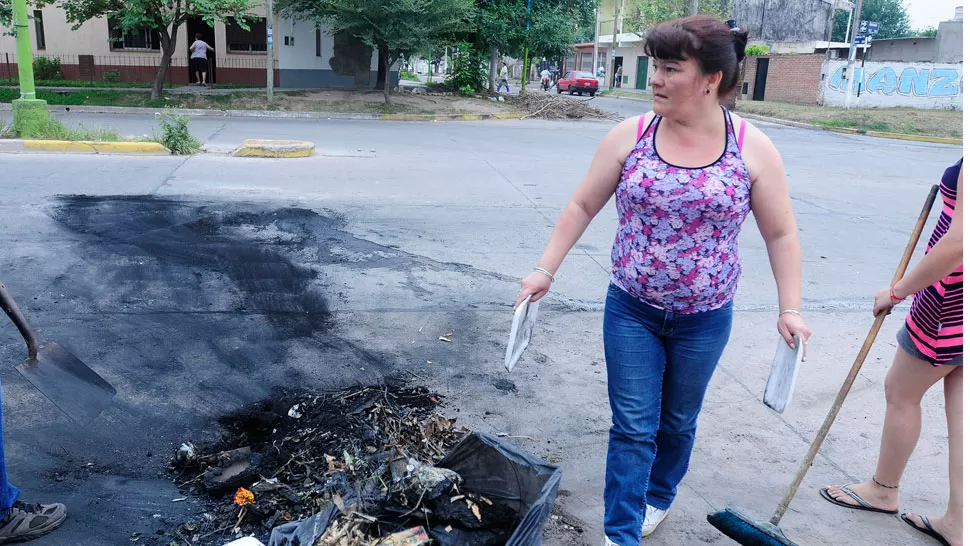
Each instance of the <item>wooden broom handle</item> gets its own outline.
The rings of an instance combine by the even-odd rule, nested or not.
[[[834,422],[865,360],[888,313],[885,309],[876,316],[868,334],[835,400],[784,497],[777,507],[771,519],[771,523],[777,526],[782,518],[814,460],[822,444]],[[939,185],[933,185],[928,195],[892,281],[893,286],[904,275],[921,235],[929,214],[934,204],[939,189]]]

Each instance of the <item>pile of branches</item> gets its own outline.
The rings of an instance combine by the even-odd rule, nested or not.
[[[592,99],[576,99],[553,95],[532,93],[521,96],[512,96],[505,99],[529,113],[520,119],[536,118],[551,120],[574,119],[599,119],[617,121],[622,121],[621,117],[614,113],[601,110],[589,104]]]
[[[187,442],[181,446],[169,467],[184,494],[200,497],[205,510],[199,517],[179,525],[168,535],[198,546],[221,545],[233,537],[253,535],[266,543],[273,527],[312,516],[335,504],[345,520],[334,526],[334,533],[355,526],[350,534],[395,531],[387,525],[377,525],[390,511],[397,531],[415,523],[406,519],[409,514],[427,518],[425,506],[434,500],[428,492],[433,483],[436,495],[462,507],[480,522],[483,508],[489,506],[488,499],[474,499],[460,490],[460,476],[443,476],[432,467],[468,434],[435,410],[441,398],[426,388],[388,385],[352,388],[341,392],[287,392],[220,419],[224,432],[220,442],[201,448]]]

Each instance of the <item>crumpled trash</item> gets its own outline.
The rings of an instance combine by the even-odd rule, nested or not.
[[[429,499],[433,499],[443,495],[454,486],[462,484],[462,478],[457,472],[423,463],[411,458],[399,457],[391,461],[390,469],[393,481],[401,486],[405,492],[416,498],[422,496]]]
[[[180,465],[184,466],[194,461],[198,456],[198,450],[196,446],[190,442],[185,442],[178,448],[175,458],[176,462]]]
[[[431,543],[431,540],[423,527],[418,526],[388,536],[380,540],[376,546],[420,546]]]
[[[295,419],[298,419],[302,417],[302,413],[300,411],[300,404],[296,404],[290,408],[288,412],[288,416]]]

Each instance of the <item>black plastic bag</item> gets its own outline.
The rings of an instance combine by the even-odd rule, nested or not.
[[[542,542],[543,528],[553,508],[561,479],[561,470],[513,446],[487,434],[475,432],[469,435],[449,454],[436,465],[456,471],[463,479],[462,490],[485,496],[496,503],[503,503],[515,510],[521,519],[512,535],[506,543],[507,546],[540,546]]]
[[[554,506],[561,478],[561,468],[545,462],[513,446],[487,434],[475,432],[470,434],[443,459],[436,466],[453,470],[463,477],[463,491],[484,496],[494,503],[514,510],[520,521],[505,544],[509,546],[541,546],[544,526]],[[268,546],[313,546],[326,529],[339,514],[337,507],[331,504],[327,509],[306,520],[288,523],[273,529]],[[467,539],[465,531],[445,534],[437,532],[434,537],[441,546],[464,546]]]

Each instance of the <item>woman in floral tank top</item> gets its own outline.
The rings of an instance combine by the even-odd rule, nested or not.
[[[603,332],[612,420],[606,466],[604,524],[607,545],[637,546],[665,517],[687,469],[705,390],[730,335],[732,304],[741,270],[737,241],[745,217],[752,210],[765,241],[778,290],[779,306],[778,331],[791,344],[795,336],[806,342],[812,333],[801,318],[801,255],[781,157],[764,133],[722,108],[718,100],[736,91],[748,33],[707,16],[694,16],[658,25],[648,35],[644,52],[653,59],[654,111],[619,123],[603,140],[588,172],[561,215],[535,271],[523,279],[518,303],[530,297],[534,302],[546,294],[562,261],[598,212],[615,196],[619,224],[613,248],[611,281],[606,298]]]

